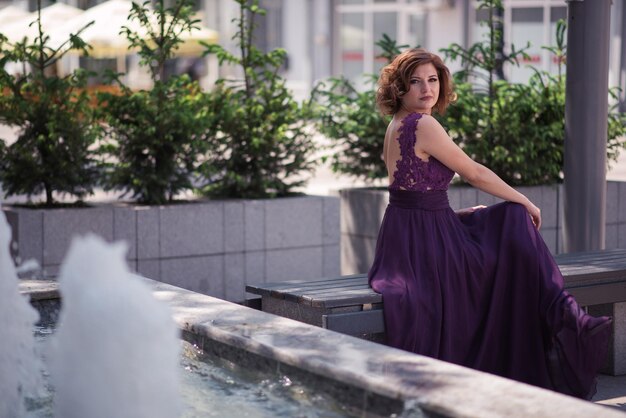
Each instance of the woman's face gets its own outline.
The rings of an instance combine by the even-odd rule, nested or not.
[[[440,84],[438,75],[433,63],[428,63],[419,66],[415,69],[409,80],[409,90],[402,98],[403,107],[410,112],[416,112],[430,114],[439,97]]]

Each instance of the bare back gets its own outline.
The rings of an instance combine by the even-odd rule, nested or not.
[[[417,127],[422,114],[412,113],[401,119],[395,117],[388,126],[384,143],[383,156],[387,169],[390,188],[421,191],[438,190],[447,190],[448,185],[453,176],[454,172],[434,158],[423,151],[418,145],[416,135]]]

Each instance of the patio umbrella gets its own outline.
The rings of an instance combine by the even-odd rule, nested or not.
[[[30,13],[24,10],[11,5],[0,9],[0,29],[0,33],[4,33],[6,37],[5,30],[5,25],[15,21],[29,15]]]
[[[127,27],[145,37],[146,32],[136,20],[128,20],[128,16],[132,8],[132,2],[127,0],[110,0],[91,8],[52,31],[51,36],[52,42],[59,45],[69,37],[70,33],[75,33],[91,21],[95,22],[81,33],[80,37],[91,46],[90,56],[97,58],[109,58],[129,54],[130,46],[125,36],[120,33],[123,27]],[[210,43],[217,41],[217,32],[206,28],[180,36],[186,41],[180,47],[181,55],[187,55],[203,51],[203,47],[198,42],[202,40]]]
[[[32,22],[37,21],[37,12],[31,12],[21,17],[2,24],[2,33],[12,42],[20,41],[27,37],[32,42],[39,34],[37,24]],[[80,15],[84,12],[81,9],[61,3],[56,3],[41,10],[41,23],[44,34],[49,34],[54,27],[58,26],[59,22],[63,22]]]

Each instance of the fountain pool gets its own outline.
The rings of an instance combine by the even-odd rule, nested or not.
[[[188,342],[181,340],[181,354],[179,358],[180,390],[183,406],[180,418],[211,417],[268,418],[280,417],[333,418],[356,416],[330,397],[321,393],[316,393],[302,383],[285,375],[275,374],[271,375],[263,374],[241,367],[231,362],[204,352]],[[54,385],[50,378],[45,353],[49,351],[51,338],[55,330],[53,326],[35,326],[35,350],[44,358],[41,374],[44,389],[37,398],[27,398],[25,418],[54,418]]]

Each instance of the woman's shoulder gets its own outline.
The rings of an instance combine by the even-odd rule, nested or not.
[[[441,126],[437,119],[435,118],[430,114],[424,113],[418,113],[419,117],[419,124],[425,124],[432,125],[432,124],[436,125]]]
[[[423,131],[421,132],[436,133],[440,133],[445,132],[443,127],[438,120],[431,115],[430,114],[422,113],[420,117],[416,126],[416,132]]]

